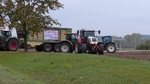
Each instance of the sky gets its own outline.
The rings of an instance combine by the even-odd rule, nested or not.
[[[59,27],[72,28],[72,31],[75,32],[83,28],[84,29],[88,29],[101,30],[101,34],[102,36],[107,35],[112,35],[124,37],[125,35],[135,33],[139,33],[143,35],[150,35],[150,0],[59,0],[63,5],[64,3],[64,9],[62,9],[55,11],[51,11],[50,15],[51,15],[52,18],[57,19],[61,24],[61,26]]]

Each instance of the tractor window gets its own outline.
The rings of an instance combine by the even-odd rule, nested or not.
[[[72,34],[68,34],[66,37],[67,40],[75,40],[76,39],[76,35]]]
[[[7,37],[9,37],[11,35],[10,32],[11,31],[3,31],[3,35]]]
[[[76,39],[75,35],[72,35],[72,39]]]
[[[95,36],[94,32],[92,31],[85,31],[84,33],[84,37],[93,36]]]
[[[103,42],[108,43],[106,42],[111,42],[111,37],[104,37],[103,40]]]

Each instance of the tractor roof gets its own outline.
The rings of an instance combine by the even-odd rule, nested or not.
[[[9,31],[9,28],[5,26],[1,26],[3,27],[0,27],[0,30],[5,31]]]
[[[67,32],[64,34],[76,34],[78,33]]]

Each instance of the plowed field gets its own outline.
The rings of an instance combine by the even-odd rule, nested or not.
[[[107,53],[106,51],[104,55],[115,57],[121,58],[125,58],[130,59],[139,60],[150,61],[150,51],[148,50],[149,51],[144,50],[146,51],[135,51],[137,50],[133,51],[134,50],[130,51],[118,51],[115,53]]]

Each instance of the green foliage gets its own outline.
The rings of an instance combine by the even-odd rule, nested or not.
[[[35,33],[41,32],[44,29],[48,28],[54,24],[59,25],[57,24],[61,24],[56,20],[54,19],[49,15],[51,10],[60,10],[58,9],[63,8],[63,4],[62,4],[56,0],[0,0],[0,23],[8,24],[10,28],[14,27],[25,32],[24,42],[25,44],[25,51],[27,51],[27,36],[29,32],[32,36]]]
[[[132,33],[131,35],[129,34],[124,36],[124,39],[126,40],[122,41],[123,43],[122,47],[129,48],[135,48],[137,44],[138,45],[140,42],[141,44],[141,34],[137,33]]]
[[[57,10],[64,7],[63,6],[60,2],[57,1],[59,0],[1,0],[0,6],[1,10],[1,12],[0,14],[4,23],[9,23],[9,26],[12,27],[16,27],[17,29],[26,30],[26,26],[30,27],[29,28],[29,32],[31,33],[36,32],[40,32],[43,28],[47,28],[47,27],[52,25],[55,24],[59,24],[56,19],[51,18],[50,14],[49,16],[51,10]]]
[[[143,44],[141,44],[136,47],[137,50],[150,50],[150,40],[148,40]]]
[[[30,52],[23,52],[17,51],[19,52],[1,52],[0,55],[0,66],[2,66],[9,69],[10,71],[14,71],[20,75],[20,74],[24,77],[31,79],[37,80],[45,84],[149,84],[150,74],[150,62],[132,60],[103,56],[87,54],[78,54],[62,53],[58,53]],[[10,74],[10,76],[17,77],[13,74]],[[6,80],[9,77],[5,77]],[[0,75],[1,79],[2,75]],[[17,84],[17,81],[16,83],[13,84]],[[9,81],[8,84],[10,84]]]

